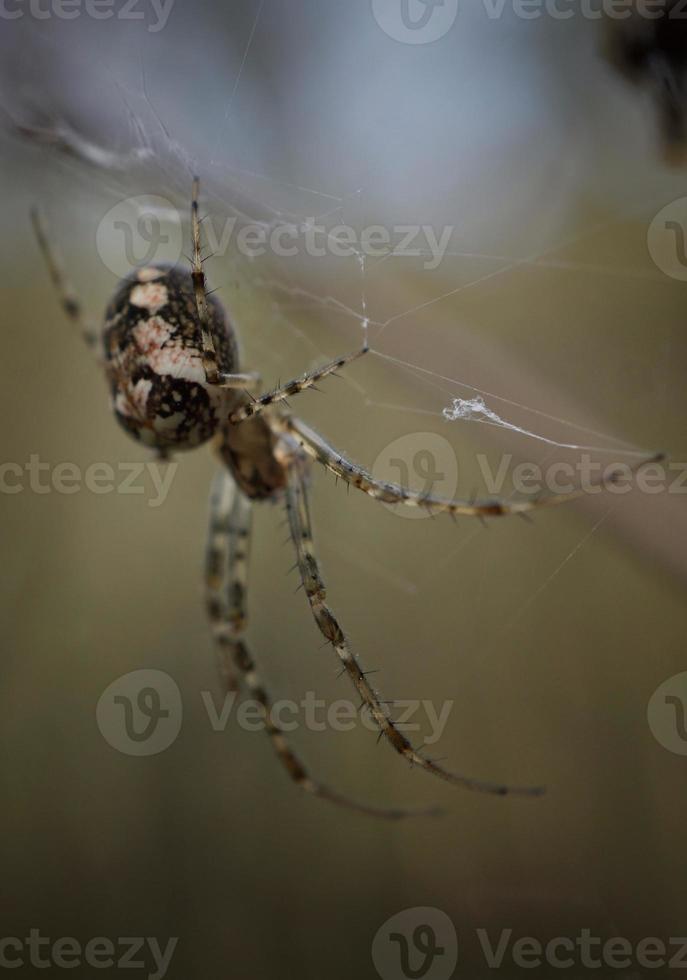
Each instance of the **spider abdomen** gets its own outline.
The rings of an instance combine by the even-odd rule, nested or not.
[[[203,361],[203,347],[191,274],[175,268],[147,266],[139,269],[121,283],[107,309],[103,341],[106,371],[110,383],[113,407],[118,422],[134,438],[159,451],[190,449],[210,439],[229,410],[235,394],[207,383]],[[237,371],[238,353],[234,332],[220,304],[210,296],[208,303],[209,326],[216,349],[219,369],[226,372]]]

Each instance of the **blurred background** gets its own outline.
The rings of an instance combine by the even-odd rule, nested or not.
[[[685,496],[667,493],[596,497],[536,515],[534,523],[407,519],[315,472],[312,519],[332,605],[384,696],[455,702],[440,741],[428,751],[459,772],[510,783],[547,785],[542,799],[495,798],[458,791],[409,768],[369,731],[296,731],[292,736],[313,774],[355,798],[382,805],[442,805],[445,816],[393,824],[357,816],[300,794],[283,774],[265,737],[235,724],[214,732],[201,693],[221,698],[200,587],[208,491],[216,463],[208,447],[181,458],[163,503],[155,508],[148,480],[143,493],[34,492],[25,477],[22,492],[1,494],[3,665],[0,695],[4,936],[126,936],[179,937],[168,977],[377,977],[371,944],[387,919],[406,908],[435,907],[449,915],[459,935],[459,977],[490,975],[476,934],[575,938],[585,928],[606,939],[680,936],[685,931],[685,758],[659,745],[646,718],[655,688],[685,669]],[[436,434],[436,469],[456,472],[458,494],[485,493],[477,453],[491,461],[574,462],[588,445],[596,461],[630,462],[657,449],[685,461],[685,286],[675,222],[685,228],[685,172],[669,166],[654,94],[641,76],[634,85],[603,56],[610,26],[590,18],[488,16],[489,3],[444,7],[438,37],[407,29],[393,3],[235,0],[229,5],[177,0],[165,10],[140,1],[134,18],[59,17],[49,3],[0,20],[4,235],[2,239],[2,463],[58,465],[131,464],[151,459],[113,423],[103,377],[59,308],[31,233],[27,209],[41,205],[86,308],[99,320],[120,273],[124,243],[113,222],[140,195],[159,196],[161,229],[189,255],[188,207],[192,172],[202,175],[203,207],[216,240],[229,219],[270,229],[281,222],[451,228],[447,255],[432,269],[425,255],[244,256],[233,237],[206,263],[207,274],[240,333],[245,363],[272,385],[359,345],[367,323],[373,353],[291,407],[355,460],[397,479],[399,453],[414,481],[415,454]],[[307,690],[328,701],[352,697],[296,588],[281,507],[258,510],[251,575],[249,643],[275,696],[299,701]],[[165,671],[182,691],[184,724],[174,744],[156,756],[134,758],[110,746],[96,724],[96,704],[113,680],[140,669]],[[476,394],[510,427],[444,419],[441,410]],[[521,974],[506,957],[501,975]],[[617,976],[643,976],[636,963]]]

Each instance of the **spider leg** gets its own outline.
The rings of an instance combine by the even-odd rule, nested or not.
[[[260,386],[260,376],[254,372],[229,374],[219,371],[217,355],[209,324],[206,283],[201,252],[201,240],[198,197],[199,193],[199,178],[195,177],[193,181],[191,209],[192,236],[193,242],[192,277],[199,323],[202,337],[203,353],[203,365],[208,383],[216,387],[233,389],[254,390]]]
[[[393,819],[414,815],[413,811],[377,808],[353,801],[310,778],[304,766],[289,744],[283,732],[273,719],[271,699],[259,675],[254,661],[242,637],[247,625],[246,605],[248,560],[252,521],[252,504],[235,486],[229,474],[222,470],[213,484],[211,521],[206,563],[208,609],[220,655],[221,674],[229,690],[237,689],[235,670],[242,676],[249,692],[261,708],[266,732],[280,761],[291,779],[304,791],[343,807],[374,816]],[[226,588],[222,597],[222,567],[227,568]]]
[[[61,259],[50,237],[44,217],[37,208],[32,208],[30,214],[34,232],[48,269],[53,284],[65,313],[78,329],[87,346],[97,355],[99,335],[92,321],[84,315],[81,303],[75,290],[66,276]]]
[[[536,787],[513,787],[479,780],[453,773],[420,755],[390,718],[384,707],[384,702],[370,684],[357,658],[351,650],[341,627],[326,602],[326,589],[315,554],[305,481],[301,468],[296,464],[290,467],[287,486],[287,508],[292,538],[295,544],[301,578],[316,624],[325,638],[333,647],[345,670],[380,729],[380,735],[384,735],[397,752],[422,769],[448,782],[466,789],[500,795],[511,793],[530,796],[542,795],[543,789]]]
[[[226,470],[219,470],[214,480],[210,497],[210,512],[205,561],[204,578],[207,613],[219,653],[219,669],[226,691],[236,691],[240,687],[224,643],[232,631],[239,633],[246,622],[245,596],[246,592],[248,556],[247,542],[250,534],[251,511],[245,507],[236,487]]]
[[[569,502],[584,497],[587,491],[582,489],[517,501],[508,501],[499,499],[473,500],[449,499],[418,491],[402,485],[378,480],[358,464],[339,453],[318,433],[296,417],[286,416],[282,421],[299,446],[312,458],[344,481],[377,500],[390,504],[400,504],[439,513],[443,512],[454,515],[481,517],[523,515],[540,507],[551,506]],[[608,488],[616,483],[627,471],[618,470],[602,476],[591,484],[593,487]],[[648,464],[659,462],[665,458],[662,453],[641,461],[630,469],[633,475]]]
[[[230,423],[237,424],[261,412],[270,406],[285,400],[290,397],[315,386],[317,382],[336,372],[341,368],[354,361],[367,352],[369,348],[365,346],[358,350],[335,359],[328,363],[291,381],[256,399],[252,399],[232,413],[229,418]]]

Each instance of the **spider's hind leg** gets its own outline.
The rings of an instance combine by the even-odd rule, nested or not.
[[[453,773],[420,755],[394,723],[385,709],[385,703],[371,685],[357,658],[351,650],[340,625],[326,602],[326,590],[315,553],[309,511],[306,486],[301,469],[293,465],[290,469],[287,491],[287,508],[292,537],[296,550],[303,585],[316,623],[323,636],[333,647],[342,665],[379,728],[394,749],[416,766],[450,783],[467,789],[499,795],[510,793],[535,797],[544,791],[538,787],[511,787],[501,784],[487,782]]]
[[[204,576],[207,613],[218,650],[220,674],[226,690],[235,692],[240,687],[232,664],[230,654],[237,639],[245,628],[246,620],[245,602],[247,578],[248,548],[252,514],[249,502],[241,495],[226,471],[220,470],[214,480],[210,500],[210,513],[206,551]]]
[[[265,730],[282,765],[292,780],[304,791],[344,807],[370,815],[391,819],[399,819],[413,814],[406,810],[377,808],[354,801],[313,780],[289,744],[283,731],[273,718],[272,702],[243,637],[247,623],[246,606],[248,561],[251,530],[252,503],[234,484],[228,472],[223,470],[218,475],[213,486],[210,529],[206,562],[206,580],[208,609],[220,655],[220,668],[227,690],[237,689],[236,671],[241,676],[251,696],[260,707]]]

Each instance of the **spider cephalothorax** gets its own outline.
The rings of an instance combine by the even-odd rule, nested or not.
[[[198,321],[193,281],[188,271],[175,268],[145,266],[120,283],[106,311],[103,341],[106,374],[110,383],[115,416],[126,431],[139,441],[162,452],[194,448],[212,437],[232,406],[231,392],[207,383],[204,366],[202,333]],[[208,323],[217,354],[219,368],[228,374],[238,367],[238,353],[234,333],[219,302],[210,296],[208,303]]]
[[[217,434],[222,468],[213,487],[205,573],[207,606],[226,684],[235,689],[238,675],[262,710],[265,729],[286,772],[305,791],[349,808],[390,818],[406,816],[407,810],[381,809],[354,802],[309,776],[273,715],[272,703],[244,639],[247,622],[247,576],[253,501],[284,499],[303,589],[317,626],[360,696],[361,702],[391,746],[413,765],[459,787],[500,795],[510,792],[536,796],[540,789],[485,782],[451,772],[413,746],[393,720],[387,705],[370,682],[330,606],[315,550],[308,501],[308,470],[316,462],[347,484],[377,500],[444,514],[485,517],[519,514],[580,496],[580,492],[517,501],[449,499],[379,480],[330,446],[324,438],[289,412],[286,399],[312,387],[367,352],[367,345],[256,398],[249,393],[260,385],[259,375],[239,372],[235,334],[219,303],[207,296],[201,256],[197,179],[192,200],[193,260],[191,274],[162,267],[142,267],[121,284],[107,311],[104,339],[84,317],[77,297],[65,278],[38,214],[34,213],[35,230],[66,314],[78,325],[87,343],[103,361],[112,389],[118,420],[132,436],[164,453],[171,448],[190,448]],[[598,486],[609,486],[621,472],[605,473]]]

